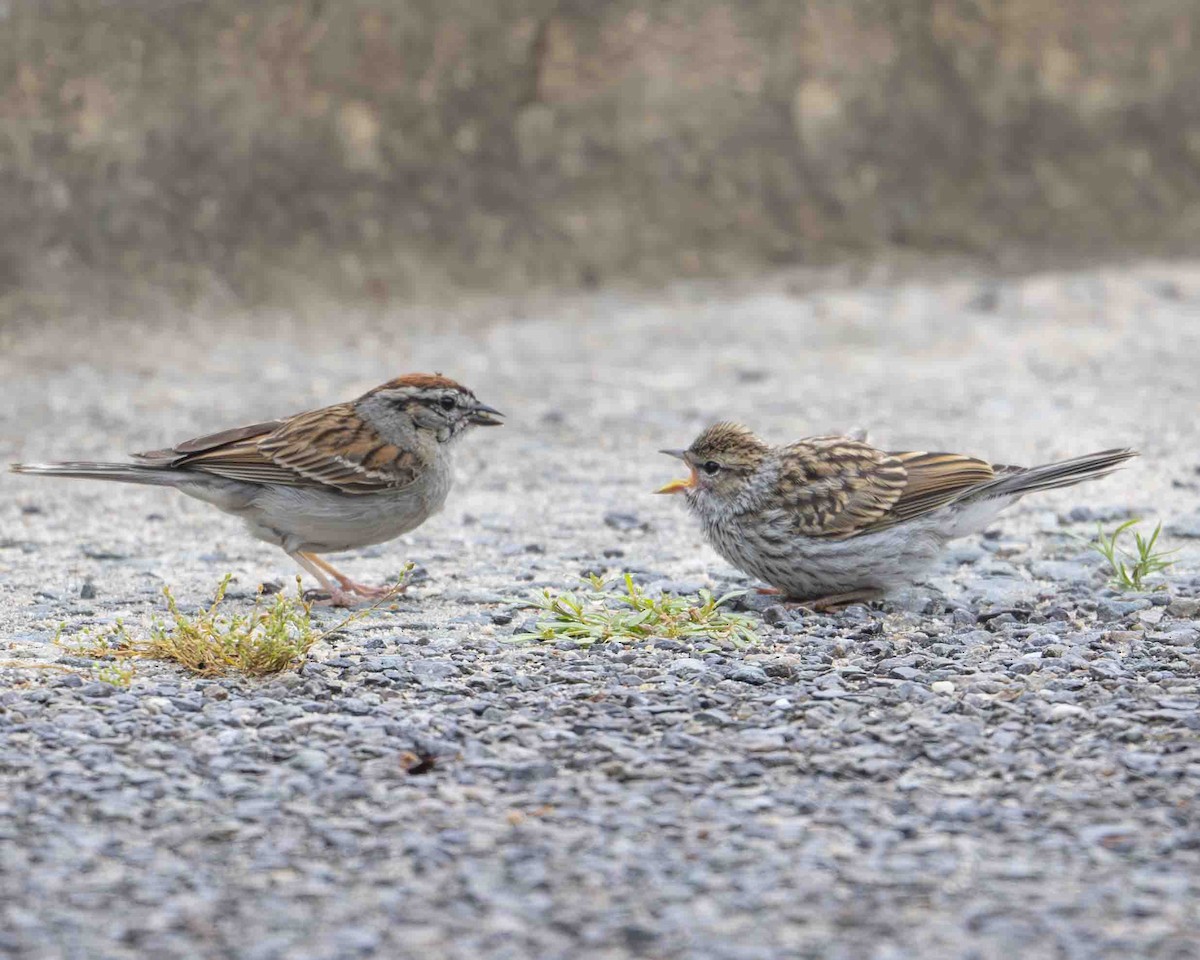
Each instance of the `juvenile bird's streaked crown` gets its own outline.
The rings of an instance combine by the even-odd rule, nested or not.
[[[757,468],[769,451],[769,447],[745,426],[731,421],[723,421],[712,425],[700,434],[685,453],[686,458],[698,467],[709,460],[715,460],[726,470],[751,471]]]
[[[673,481],[656,491],[663,494],[686,493],[690,503],[698,493],[707,492],[724,497],[733,497],[748,477],[756,471],[770,451],[770,447],[758,438],[747,428],[737,423],[722,421],[709,427],[701,433],[687,450],[665,450],[661,452],[684,461],[691,471],[687,479]]]

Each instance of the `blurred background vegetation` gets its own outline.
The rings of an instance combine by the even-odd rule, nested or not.
[[[902,249],[994,259],[1011,250],[1090,257],[1194,251],[1200,236],[1200,2],[1182,0],[260,0],[10,0],[0,8],[0,185],[0,321],[85,305],[113,310],[224,297],[244,305],[289,305],[314,295],[379,304],[446,291],[661,282],[679,276],[722,276]]]

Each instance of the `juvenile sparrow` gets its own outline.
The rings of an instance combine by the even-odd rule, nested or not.
[[[341,573],[317,554],[342,551],[388,541],[416,528],[443,506],[452,483],[451,452],[458,438],[472,426],[499,426],[501,413],[479,402],[470,390],[441,375],[407,374],[375,388],[355,400],[280,419],[258,423],[189,440],[170,448],[135,455],[136,463],[71,462],[11,465],[17,473],[109,480],[171,487],[241,518],[254,537],[282,548],[328,592],[333,605],[349,605],[355,597],[385,596],[389,588],[363,586]]]
[[[1000,511],[1027,493],[1067,486],[1106,475],[1137,453],[1131,449],[1114,449],[1031,468],[991,464],[983,460],[953,453],[883,452],[859,440],[837,436],[812,437],[779,448],[768,445],[744,426],[723,421],[705,429],[687,450],[662,452],[685,461],[691,476],[667,484],[656,493],[683,493],[709,544],[735,567],[763,580],[789,599],[803,600],[819,610],[873,598],[890,589],[913,582],[951,539],[982,530]]]

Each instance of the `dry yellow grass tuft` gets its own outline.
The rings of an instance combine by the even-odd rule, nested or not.
[[[228,614],[220,610],[232,576],[227,574],[218,587],[212,604],[190,616],[181,611],[169,587],[164,588],[169,618],[153,620],[147,637],[133,636],[122,622],[100,635],[82,634],[79,639],[64,641],[60,635],[55,641],[79,656],[127,659],[158,659],[174,662],[200,677],[217,677],[235,674],[266,676],[297,666],[315,644],[394,598],[402,588],[411,563],[392,592],[367,609],[355,611],[331,628],[315,628],[311,619],[311,603],[304,601],[298,576],[296,597],[281,591],[268,602],[260,592],[250,612]],[[128,682],[129,674],[117,670],[109,682]]]

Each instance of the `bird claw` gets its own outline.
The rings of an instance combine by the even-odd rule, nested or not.
[[[366,599],[381,599],[394,594],[398,595],[406,592],[408,584],[396,584],[376,586],[370,586],[351,581],[343,585],[344,590],[349,593],[354,594]]]
[[[352,592],[340,589],[329,590],[309,590],[304,593],[304,601],[312,606],[323,607],[342,608],[354,606],[362,601]]]
[[[397,585],[373,587],[354,582],[350,582],[342,586],[329,590],[307,591],[304,598],[315,606],[328,606],[338,608],[358,606],[367,601],[382,599],[394,594],[398,595],[407,591],[407,585]]]
[[[787,604],[812,613],[834,613],[839,612],[856,603],[868,603],[878,599],[882,594],[877,590],[858,590],[801,601],[792,601]]]
[[[809,599],[799,599],[787,597],[781,589],[774,587],[762,586],[755,589],[757,594],[767,596],[781,596],[783,607],[797,609],[810,614],[837,612],[855,603],[869,602],[880,597],[880,592],[868,589],[845,592]]]

